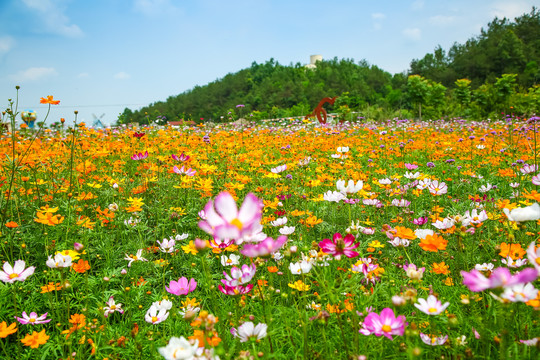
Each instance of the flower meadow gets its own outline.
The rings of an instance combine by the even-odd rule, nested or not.
[[[5,359],[248,359],[503,358],[534,359],[539,357],[540,262],[539,231],[540,171],[537,165],[537,117],[525,118],[502,115],[500,119],[473,122],[462,119],[419,121],[396,119],[376,123],[367,121],[322,125],[311,120],[286,119],[245,125],[205,124],[189,127],[125,127],[97,130],[78,122],[75,114],[74,125],[52,130],[22,128],[0,134],[0,261],[0,352]],[[10,102],[3,118],[14,121],[17,114],[16,102]],[[40,99],[55,117],[57,101],[51,96]]]

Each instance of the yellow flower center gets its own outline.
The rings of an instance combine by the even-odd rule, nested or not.
[[[134,260],[138,260],[138,258],[135,254],[133,257]]]
[[[154,323],[159,319],[155,316],[153,316],[151,320],[152,320],[153,324]]]
[[[432,308],[434,307],[428,309],[429,314],[430,313],[434,313],[438,311],[438,309],[436,308]]]
[[[17,278],[19,275],[15,273],[13,273],[9,275],[9,278],[12,279]]]
[[[31,318],[30,320],[29,318],[29,322],[33,323],[37,320],[35,318]]]
[[[540,257],[537,257],[535,261],[537,265],[540,265]]]
[[[236,218],[231,221],[231,224],[235,226],[240,230],[242,229],[243,225],[241,221],[237,218]]]
[[[116,309],[116,305],[111,305],[110,308],[111,310],[115,310]]]
[[[382,326],[382,331],[385,332],[391,332],[392,329],[390,325],[386,325],[386,324]]]

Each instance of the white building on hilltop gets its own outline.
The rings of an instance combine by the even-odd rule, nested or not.
[[[322,61],[323,59],[322,55],[311,55],[310,58],[310,63],[304,66],[309,69],[315,69],[316,67],[316,62],[318,61]]]

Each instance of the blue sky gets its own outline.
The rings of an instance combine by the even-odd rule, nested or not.
[[[15,98],[15,85],[20,85],[19,102],[21,110],[34,108],[40,121],[44,118],[47,109],[38,103],[41,96],[52,95],[62,103],[55,106],[47,122],[57,121],[62,117],[71,122],[74,118],[74,109],[79,111],[78,120],[91,124],[94,115],[103,116],[104,123],[113,123],[126,106],[134,110],[157,101],[162,101],[199,85],[203,85],[250,66],[252,62],[262,63],[272,58],[282,64],[308,63],[310,54],[319,54],[328,59],[336,57],[367,61],[393,74],[407,70],[412,59],[421,58],[440,44],[446,51],[455,42],[462,43],[474,36],[496,16],[512,19],[531,10],[536,1],[522,0],[378,0],[311,1],[283,0],[41,0],[0,0],[0,107],[5,110],[8,98]]]

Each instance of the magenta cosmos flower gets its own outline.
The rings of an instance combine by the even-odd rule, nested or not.
[[[46,313],[40,316],[38,316],[36,312],[31,312],[28,316],[26,312],[22,312],[22,318],[20,317],[15,317],[16,320],[20,323],[24,325],[30,324],[33,325],[42,324],[47,323],[51,321],[51,319],[46,319],[48,313]]]
[[[247,257],[253,258],[254,257],[265,257],[270,255],[280,249],[287,241],[287,236],[280,236],[275,240],[269,237],[258,243],[254,244],[245,244],[240,251],[240,253]]]
[[[170,281],[169,287],[166,286],[166,291],[170,293],[178,296],[181,295],[186,295],[195,290],[196,286],[197,286],[197,282],[192,278],[188,281],[186,277],[182,277],[177,281]]]
[[[225,285],[226,286],[218,285],[218,290],[227,295],[235,296],[238,295],[242,295],[250,292],[254,286],[253,284],[249,284],[245,286],[237,285],[239,286],[233,286],[233,287]]]
[[[6,261],[3,266],[3,271],[0,271],[0,279],[5,283],[13,283],[16,281],[25,281],[28,277],[34,273],[35,267],[33,266],[29,267],[25,269],[25,260],[16,260],[13,267]]]
[[[352,250],[358,247],[359,245],[358,243],[354,244],[355,238],[352,234],[347,234],[344,239],[340,233],[335,233],[332,240],[328,239],[323,239],[319,244],[321,250],[325,253],[330,254],[336,257],[344,255],[350,258],[355,257],[360,254]]]
[[[179,168],[176,166],[174,166],[173,169],[174,172],[181,175],[184,174],[191,177],[195,175],[196,173],[196,171],[191,168],[188,169],[183,166],[180,168]]]
[[[204,209],[205,215],[205,219],[200,221],[198,224],[201,229],[218,239],[240,239],[246,236],[250,236],[259,226],[262,212],[263,204],[256,196],[250,193],[246,196],[239,210],[234,199],[230,193],[226,192],[222,192],[216,197],[214,201],[210,200],[206,205]]]
[[[182,154],[178,156],[176,154],[172,154],[171,157],[172,158],[177,161],[184,162],[189,160],[190,158],[190,156],[185,154],[182,151]]]
[[[404,315],[401,315],[396,318],[392,308],[384,308],[380,315],[374,312],[369,313],[364,320],[360,333],[367,335],[375,334],[377,336],[383,335],[393,341],[392,335],[404,335],[405,321],[406,319]]]

